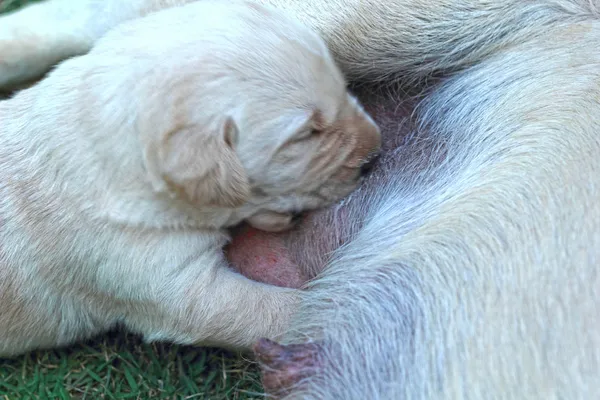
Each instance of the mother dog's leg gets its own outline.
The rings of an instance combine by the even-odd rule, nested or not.
[[[301,313],[287,342],[297,344],[286,348],[264,343],[258,348],[265,363],[265,384],[275,391],[295,381],[288,398],[317,399],[508,399],[592,399],[600,386],[600,302],[600,277],[597,271],[600,252],[600,53],[596,45],[600,40],[600,21],[548,25],[544,36],[504,50],[448,80],[425,100],[416,111],[422,125],[414,141],[395,155],[407,161],[389,174],[378,190],[361,193],[357,203],[368,204],[364,227],[334,255],[332,262],[306,293]],[[435,155],[428,159],[414,154],[424,142]],[[297,346],[308,340],[320,345]]]
[[[399,77],[409,82],[470,65],[512,42],[528,37],[543,35],[539,28],[560,20],[578,20],[595,13],[590,0],[546,0],[531,2],[512,0],[500,2],[482,2],[478,0],[278,0],[254,0],[259,3],[269,4],[286,11],[317,31],[324,37],[339,63],[351,80],[386,80]],[[193,0],[48,0],[0,18],[0,88],[6,88],[43,74],[56,62],[88,51],[96,40],[110,29],[125,21],[162,9],[187,3]]]

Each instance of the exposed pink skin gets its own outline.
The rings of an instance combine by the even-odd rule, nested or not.
[[[307,213],[290,231],[278,233],[266,233],[244,225],[232,231],[233,239],[225,251],[229,261],[240,273],[254,280],[280,286],[299,288],[307,281],[320,273],[335,250],[352,239],[352,235],[359,230],[366,208],[362,202],[366,197],[359,195],[344,200],[343,204]],[[305,379],[318,374],[322,367],[319,356],[322,352],[320,344],[306,343],[283,345],[264,339],[254,345],[254,352],[261,366],[264,388],[271,398],[280,398]],[[383,144],[381,156],[370,175],[356,191],[363,193],[376,192],[383,180],[388,179],[388,174],[394,174],[406,161],[394,155],[394,151],[403,145],[404,138],[413,130],[409,117],[413,108],[410,102],[400,104],[392,99],[366,96],[363,100],[367,110],[382,128]]]
[[[308,280],[302,275],[301,269],[291,261],[284,240],[285,235],[265,232],[245,225],[234,230],[232,240],[225,250],[231,265],[248,278],[262,282],[280,286],[299,288]],[[318,371],[318,357],[319,347],[314,344],[294,344],[285,346],[266,339],[261,339],[255,345],[253,349],[261,367],[263,388],[270,398],[276,399],[284,396],[287,391],[303,379],[310,376]]]
[[[303,276],[299,268],[290,259],[281,234],[268,233],[245,225],[235,230],[232,241],[226,249],[226,255],[231,265],[248,278],[258,281],[284,287],[299,288],[306,282],[307,278]]]
[[[320,352],[319,346],[314,343],[282,345],[267,339],[261,339],[254,347],[254,351],[260,363],[262,372],[262,381],[265,391],[275,398],[285,395],[295,384],[312,375],[318,373],[320,366],[318,357]]]

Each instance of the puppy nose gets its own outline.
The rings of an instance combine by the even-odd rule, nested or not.
[[[379,156],[377,155],[373,157],[372,157],[367,161],[360,167],[360,176],[364,176],[370,173],[377,160]]]
[[[303,213],[301,212],[292,212],[291,217],[291,223],[295,224],[299,222],[302,218],[303,217]]]

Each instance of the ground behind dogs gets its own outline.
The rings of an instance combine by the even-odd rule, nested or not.
[[[81,343],[66,349],[34,352],[11,360],[0,359],[0,399],[142,399],[253,399],[262,398],[257,366],[242,357],[222,351],[161,344],[144,344],[138,337],[120,332],[114,332],[85,343]],[[0,0],[0,13],[13,10],[33,1],[29,0]]]

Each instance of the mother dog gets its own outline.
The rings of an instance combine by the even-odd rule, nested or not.
[[[280,265],[297,266],[307,278],[316,276],[305,293],[301,309],[295,317],[284,346],[264,341],[257,349],[265,364],[266,388],[290,398],[320,399],[535,398],[594,399],[600,386],[599,279],[597,267],[600,254],[600,19],[595,0],[508,0],[500,2],[472,0],[262,0],[283,9],[322,34],[348,77],[357,84],[376,84],[376,90],[364,89],[363,98],[383,129],[385,151],[368,181],[348,200],[325,211],[314,213],[288,235],[265,234],[235,241],[228,256],[243,270],[268,280],[254,256],[262,248],[277,249]],[[124,21],[183,1],[50,1],[0,20],[0,83],[11,85],[39,75],[60,59],[84,52],[107,30]]]

